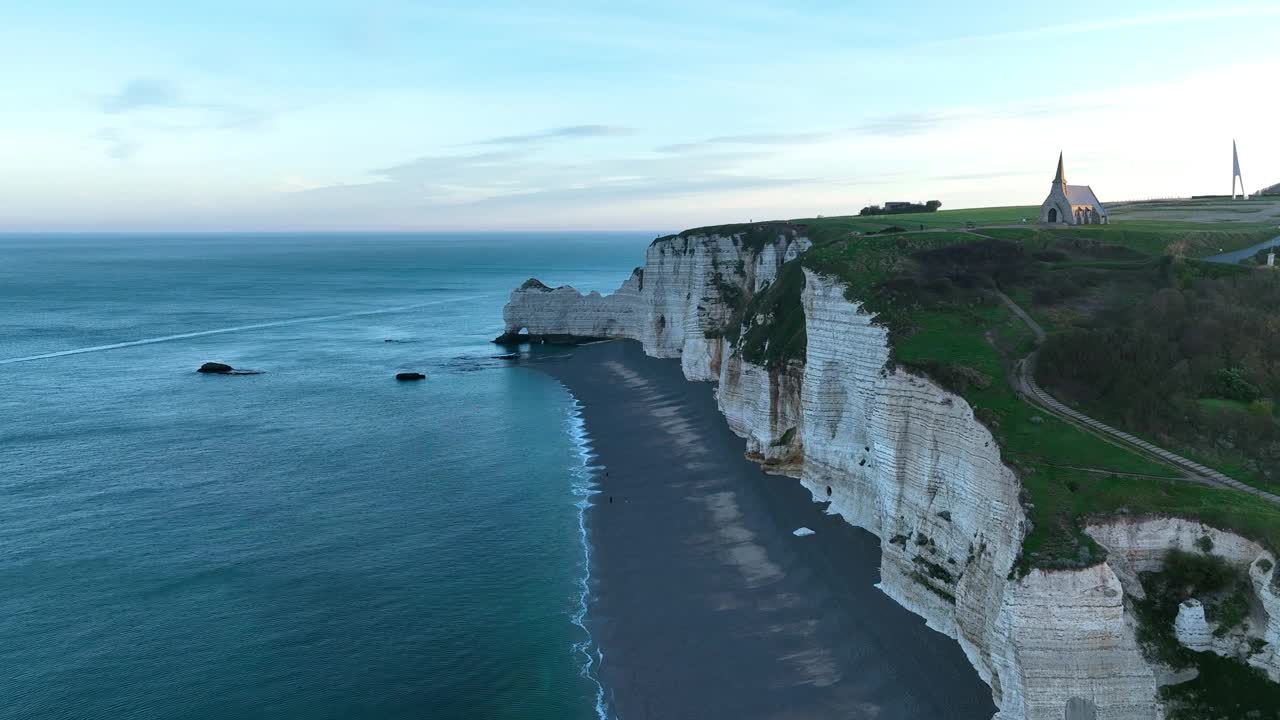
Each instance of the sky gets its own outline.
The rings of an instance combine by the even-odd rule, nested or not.
[[[856,213],[864,205],[893,200],[940,200],[945,208],[1038,204],[1047,192],[1061,150],[1070,183],[1091,185],[1103,201],[1229,192],[1231,139],[1239,142],[1243,177],[1249,189],[1280,182],[1280,3],[1075,1],[1066,4],[921,2],[660,0],[592,2],[428,2],[353,0],[174,2],[170,0],[0,0],[0,231],[579,230],[672,230],[704,224]]]

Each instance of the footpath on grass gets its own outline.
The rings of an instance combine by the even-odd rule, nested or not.
[[[997,291],[999,296],[1009,309],[1025,323],[1035,336],[1037,346],[1030,354],[1018,361],[1015,373],[1015,383],[1019,392],[1024,398],[1053,414],[1118,443],[1165,462],[1188,474],[1188,480],[1246,492],[1269,502],[1280,505],[1280,496],[1257,489],[1210,468],[1094,419],[1062,403],[1041,388],[1035,381],[1034,370],[1040,346],[1046,338],[1045,330],[1031,316],[1004,293]]]

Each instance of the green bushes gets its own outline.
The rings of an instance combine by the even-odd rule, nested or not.
[[[796,434],[796,427],[792,427],[784,431],[780,437],[771,443],[771,446],[778,447],[785,446],[791,443]]]
[[[1258,400],[1262,398],[1262,391],[1246,379],[1241,368],[1233,367],[1219,369],[1211,377],[1208,390],[1210,395],[1227,399],[1248,403]]]
[[[803,269],[797,259],[783,265],[773,283],[755,295],[740,314],[730,320],[731,325],[744,328],[739,343],[743,358],[750,362],[763,365],[771,369],[778,369],[790,362],[804,360],[807,340],[804,311],[801,300],[804,284]]]
[[[1178,643],[1173,630],[1180,603],[1192,597],[1205,601],[1206,620],[1220,624],[1214,635],[1222,638],[1248,616],[1250,584],[1243,572],[1229,565],[1221,557],[1171,550],[1161,571],[1142,573],[1140,578],[1147,597],[1133,602],[1138,621],[1137,638],[1149,657],[1175,668],[1195,668],[1199,675],[1191,681],[1162,688],[1161,695],[1169,704],[1170,719],[1229,718],[1235,719],[1275,717],[1280,704],[1280,686],[1270,682],[1264,674],[1238,660],[1220,657],[1211,652],[1194,652]]]
[[[1137,636],[1145,651],[1152,658],[1176,668],[1186,668],[1195,664],[1195,653],[1180,644],[1174,634],[1174,624],[1180,604],[1191,598],[1204,598],[1235,586],[1241,580],[1241,573],[1230,566],[1221,557],[1205,554],[1196,554],[1174,549],[1167,553],[1162,571],[1141,573],[1140,578],[1147,597],[1135,601],[1135,611],[1139,621]],[[1206,606],[1206,618],[1210,612]]]
[[[1264,272],[1220,274],[1208,264],[1186,262],[1156,264],[1140,272],[1128,272],[1124,283],[1110,281],[1088,292],[1089,316],[1076,316],[1075,327],[1052,334],[1040,352],[1036,379],[1059,398],[1078,402],[1086,412],[1180,452],[1189,453],[1239,479],[1262,486],[1280,482],[1280,426],[1275,417],[1275,399],[1280,396],[1280,328],[1275,309],[1280,306],[1280,275]],[[1052,293],[1035,299],[1057,301]]]
[[[876,205],[863,207],[859,213],[860,216],[869,216],[895,214],[909,214],[930,212],[936,212],[941,206],[941,201],[931,200],[924,203],[888,203],[883,207]]]

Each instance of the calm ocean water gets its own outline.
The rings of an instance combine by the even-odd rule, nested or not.
[[[573,398],[551,378],[490,359],[508,290],[529,277],[611,291],[641,259],[652,234],[580,235],[0,236],[0,669],[0,718],[36,720],[55,718],[593,718],[598,685],[584,670],[588,638],[579,625],[585,567],[580,508],[589,479]],[[192,371],[211,359],[266,372],[257,376],[209,377]],[[172,336],[180,339],[16,362],[7,360]],[[391,376],[402,369],[425,372],[425,383],[396,383]]]

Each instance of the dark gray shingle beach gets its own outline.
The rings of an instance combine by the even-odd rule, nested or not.
[[[593,550],[589,626],[605,657],[600,676],[609,694],[610,712],[627,720],[654,718],[874,718],[878,720],[990,718],[995,711],[989,692],[954,641],[926,627],[922,619],[899,606],[874,587],[879,578],[878,538],[827,514],[793,478],[768,475],[743,456],[745,441],[732,434],[716,407],[712,384],[686,382],[677,361],[646,357],[636,342],[598,343],[555,354],[538,353],[532,366],[558,378],[579,399],[600,472],[600,491],[586,517]],[[794,535],[802,526],[816,531],[812,536]]]

